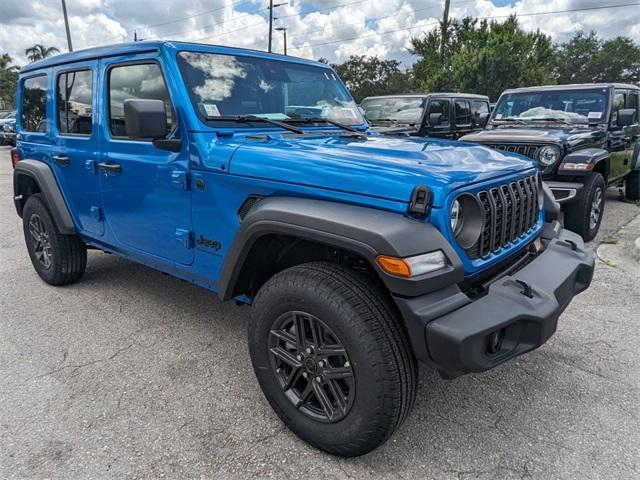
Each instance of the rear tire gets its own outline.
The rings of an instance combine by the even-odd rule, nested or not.
[[[625,197],[629,200],[636,201],[640,200],[640,170],[634,170],[630,172],[625,181]]]
[[[581,236],[585,242],[592,240],[596,235],[599,229],[604,212],[606,185],[603,176],[599,173],[591,173],[586,179],[580,199],[567,205],[565,209],[565,215],[564,219],[565,227]]]
[[[267,399],[282,421],[298,436],[312,445],[331,454],[348,457],[366,454],[384,443],[405,420],[414,402],[417,383],[417,367],[406,333],[399,322],[397,310],[386,292],[369,280],[340,265],[318,262],[292,267],[272,277],[259,291],[252,306],[252,320],[249,325],[249,348],[256,376]],[[334,379],[339,372],[342,376],[337,390]]]
[[[23,229],[28,252],[35,270],[44,281],[52,285],[59,286],[73,283],[80,279],[84,272],[87,260],[86,247],[78,235],[64,235],[59,232],[46,205],[42,194],[38,193],[28,197],[23,210]]]

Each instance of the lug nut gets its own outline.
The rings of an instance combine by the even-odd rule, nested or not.
[[[350,362],[348,361],[344,363],[344,368],[349,368],[350,366]]]
[[[318,365],[318,367],[322,368],[326,366],[327,362],[324,360],[320,360],[317,365]]]
[[[298,361],[302,361],[304,358],[302,354],[298,354],[296,357]]]
[[[303,372],[302,374],[303,378],[307,379],[308,375],[308,374],[307,372]]]
[[[317,383],[321,383],[323,380],[324,379],[320,376],[316,376],[315,379],[315,380]]]
[[[313,348],[309,347],[307,347],[305,351],[308,355],[311,355],[313,352]]]

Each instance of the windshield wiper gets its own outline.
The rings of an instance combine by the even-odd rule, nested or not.
[[[574,123],[569,121],[566,119],[559,117],[542,117],[540,118],[532,118],[531,121],[545,121],[562,123],[568,125],[574,125]]]
[[[360,133],[360,131],[348,125],[343,124],[335,121],[324,118],[317,117],[317,118],[311,117],[313,118],[294,118],[285,120],[288,123],[301,123],[305,124],[318,123],[327,123],[350,132],[356,132]]]
[[[499,124],[504,123],[514,123],[526,125],[528,123],[525,121],[517,118],[511,117],[505,117],[507,118],[497,119],[493,119],[492,122],[493,123]]]
[[[297,134],[304,134],[305,132],[298,128],[283,122],[276,120],[261,117],[253,115],[239,115],[237,116],[207,116],[206,119],[211,121],[215,120],[220,121],[235,121],[240,123],[261,122],[267,123],[287,130]]]

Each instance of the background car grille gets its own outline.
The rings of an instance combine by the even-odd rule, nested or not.
[[[540,145],[513,144],[512,144],[483,144],[486,146],[493,149],[503,151],[511,152],[526,156],[530,158],[535,160],[535,155],[537,151],[540,147]]]
[[[482,232],[477,243],[465,251],[470,259],[484,258],[526,235],[536,226],[539,208],[538,197],[538,185],[535,174],[522,179],[478,192],[476,196],[480,204],[484,216]]]

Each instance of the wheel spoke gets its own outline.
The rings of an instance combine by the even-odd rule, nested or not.
[[[300,368],[301,364],[292,353],[286,350],[279,346],[277,346],[270,349],[271,353],[273,354],[282,361],[294,368]]]
[[[295,385],[302,375],[303,369],[301,366],[299,367],[294,367],[294,368],[287,378],[284,387],[285,391],[291,388]]]
[[[337,356],[339,355],[346,356],[346,351],[344,347],[340,345],[324,345],[318,350],[318,354],[324,356]]]
[[[327,379],[331,379],[333,380],[349,378],[353,376],[352,368],[348,367],[329,367],[324,370],[324,374]]]
[[[333,419],[334,413],[335,415],[335,410],[331,402],[323,388],[321,384],[312,381],[313,385],[313,389],[315,394],[325,413],[329,420]]]
[[[312,381],[308,381],[307,384],[301,393],[296,404],[293,405],[297,408],[299,408],[306,403],[306,402],[310,396],[314,391]]]
[[[317,319],[310,318],[309,321],[312,338],[313,343],[317,349],[321,349],[323,343],[322,328],[319,321],[315,320]]]
[[[290,332],[283,330],[272,330],[271,329],[270,334],[279,339],[294,346],[297,346],[297,340],[295,335]]]
[[[293,312],[293,317],[295,328],[296,343],[298,351],[301,352],[305,347],[306,341],[305,337],[304,318],[299,314]]]
[[[29,222],[29,230],[30,234],[32,237],[36,242],[40,242],[41,240],[41,234],[39,230],[35,224],[34,225],[34,221]]]
[[[332,395],[335,399],[337,405],[343,414],[346,413],[347,404],[346,401],[346,397],[343,393],[342,389],[335,380],[329,380],[327,383]]]

